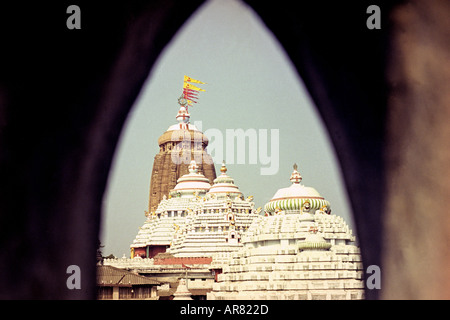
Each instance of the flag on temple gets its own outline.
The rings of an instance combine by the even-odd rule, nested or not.
[[[191,106],[194,104],[192,103],[197,103],[198,95],[199,91],[207,91],[194,85],[191,83],[205,84],[207,83],[194,79],[185,75],[184,78],[183,87],[183,91],[182,95],[179,100],[179,103],[187,107],[187,106]]]
[[[198,96],[198,92],[187,89],[183,89],[183,93],[187,98],[191,97],[192,98],[197,98]]]
[[[205,84],[207,84],[203,82],[192,78],[185,75],[184,78],[184,82],[189,82],[194,83]]]
[[[199,91],[205,91],[205,90],[195,86],[189,83],[185,82],[184,81],[183,88],[184,89]]]

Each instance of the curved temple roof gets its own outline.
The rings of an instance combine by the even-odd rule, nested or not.
[[[227,175],[227,169],[225,164],[223,161],[221,169],[222,174],[214,180],[214,184],[211,187],[208,193],[210,194],[214,194],[218,195],[219,194],[228,195],[233,198],[237,196],[243,196],[242,192],[239,189],[234,183],[234,179]]]
[[[198,172],[198,167],[195,161],[196,160],[192,160],[189,166],[189,173],[179,178],[176,185],[172,191],[171,190],[171,195],[179,192],[183,195],[189,194],[193,196],[195,192],[206,193],[211,187],[208,179],[202,174]]]
[[[289,180],[293,183],[290,187],[279,189],[272,198],[265,206],[265,212],[272,213],[279,209],[279,210],[298,211],[298,214],[307,201],[310,205],[310,209],[318,210],[319,209],[324,210],[329,211],[330,207],[330,203],[321,196],[317,190],[311,187],[307,187],[301,184],[302,177],[297,170],[297,165],[294,163],[294,169]]]

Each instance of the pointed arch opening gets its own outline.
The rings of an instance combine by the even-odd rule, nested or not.
[[[154,155],[158,153],[157,139],[175,120],[178,109],[177,99],[180,94],[184,74],[206,82],[205,89],[196,105],[190,109],[191,121],[203,132],[212,134],[209,150],[215,161],[216,167],[226,157],[228,167],[240,189],[247,195],[253,195],[257,206],[264,207],[278,189],[288,186],[293,163],[298,163],[306,185],[313,186],[332,204],[333,213],[342,216],[356,234],[348,197],[334,149],[325,126],[292,62],[276,38],[250,6],[241,1],[224,1],[217,0],[206,2],[191,16],[161,53],[128,116],[114,159],[104,203],[104,219],[102,234],[105,251],[120,256],[127,253],[138,228],[143,222],[149,195],[149,183]],[[257,138],[253,142],[247,136],[244,149],[238,150],[237,141],[229,138],[238,130],[251,133]],[[271,174],[261,175],[262,168],[273,167]],[[246,153],[239,159],[239,152]]]

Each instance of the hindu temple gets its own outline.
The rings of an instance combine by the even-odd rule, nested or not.
[[[307,300],[363,299],[363,271],[359,249],[355,244],[355,236],[341,217],[331,214],[330,205],[315,189],[301,184],[302,177],[294,164],[294,170],[290,178],[292,185],[277,191],[273,197],[265,206],[266,216],[256,220],[242,238],[243,248],[234,254],[223,268],[223,272],[219,274],[211,292],[208,293],[208,299],[293,299]]]
[[[214,299],[218,300],[237,299],[363,299],[363,268],[359,249],[352,231],[342,217],[331,213],[331,204],[316,189],[302,184],[303,178],[295,164],[290,179],[291,185],[276,191],[263,208],[256,208],[252,196],[244,196],[223,161],[218,177],[211,157],[207,152],[208,138],[190,123],[190,115],[187,110],[186,96],[182,96],[179,110],[176,117],[178,123],[170,126],[159,139],[160,152],[155,157],[151,176],[149,206],[144,222],[130,246],[130,258],[104,259],[103,264],[126,270],[151,278],[159,283],[156,299]]]

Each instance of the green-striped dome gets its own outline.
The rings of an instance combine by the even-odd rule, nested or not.
[[[322,198],[320,199],[314,198],[302,197],[300,198],[294,198],[278,200],[272,200],[264,206],[264,210],[268,212],[274,212],[278,208],[282,210],[300,210],[306,201],[310,202],[312,210],[316,210],[321,209],[324,205],[329,209],[331,204],[326,200]]]
[[[284,211],[300,211],[303,205],[308,201],[310,204],[310,209],[312,213],[326,206],[329,212],[330,207],[330,203],[321,196],[317,191],[317,190],[311,187],[307,187],[301,184],[302,177],[297,170],[297,165],[294,165],[294,170],[290,178],[292,184],[290,187],[279,189],[268,203],[265,205],[264,210],[269,213],[273,212],[278,208]]]

